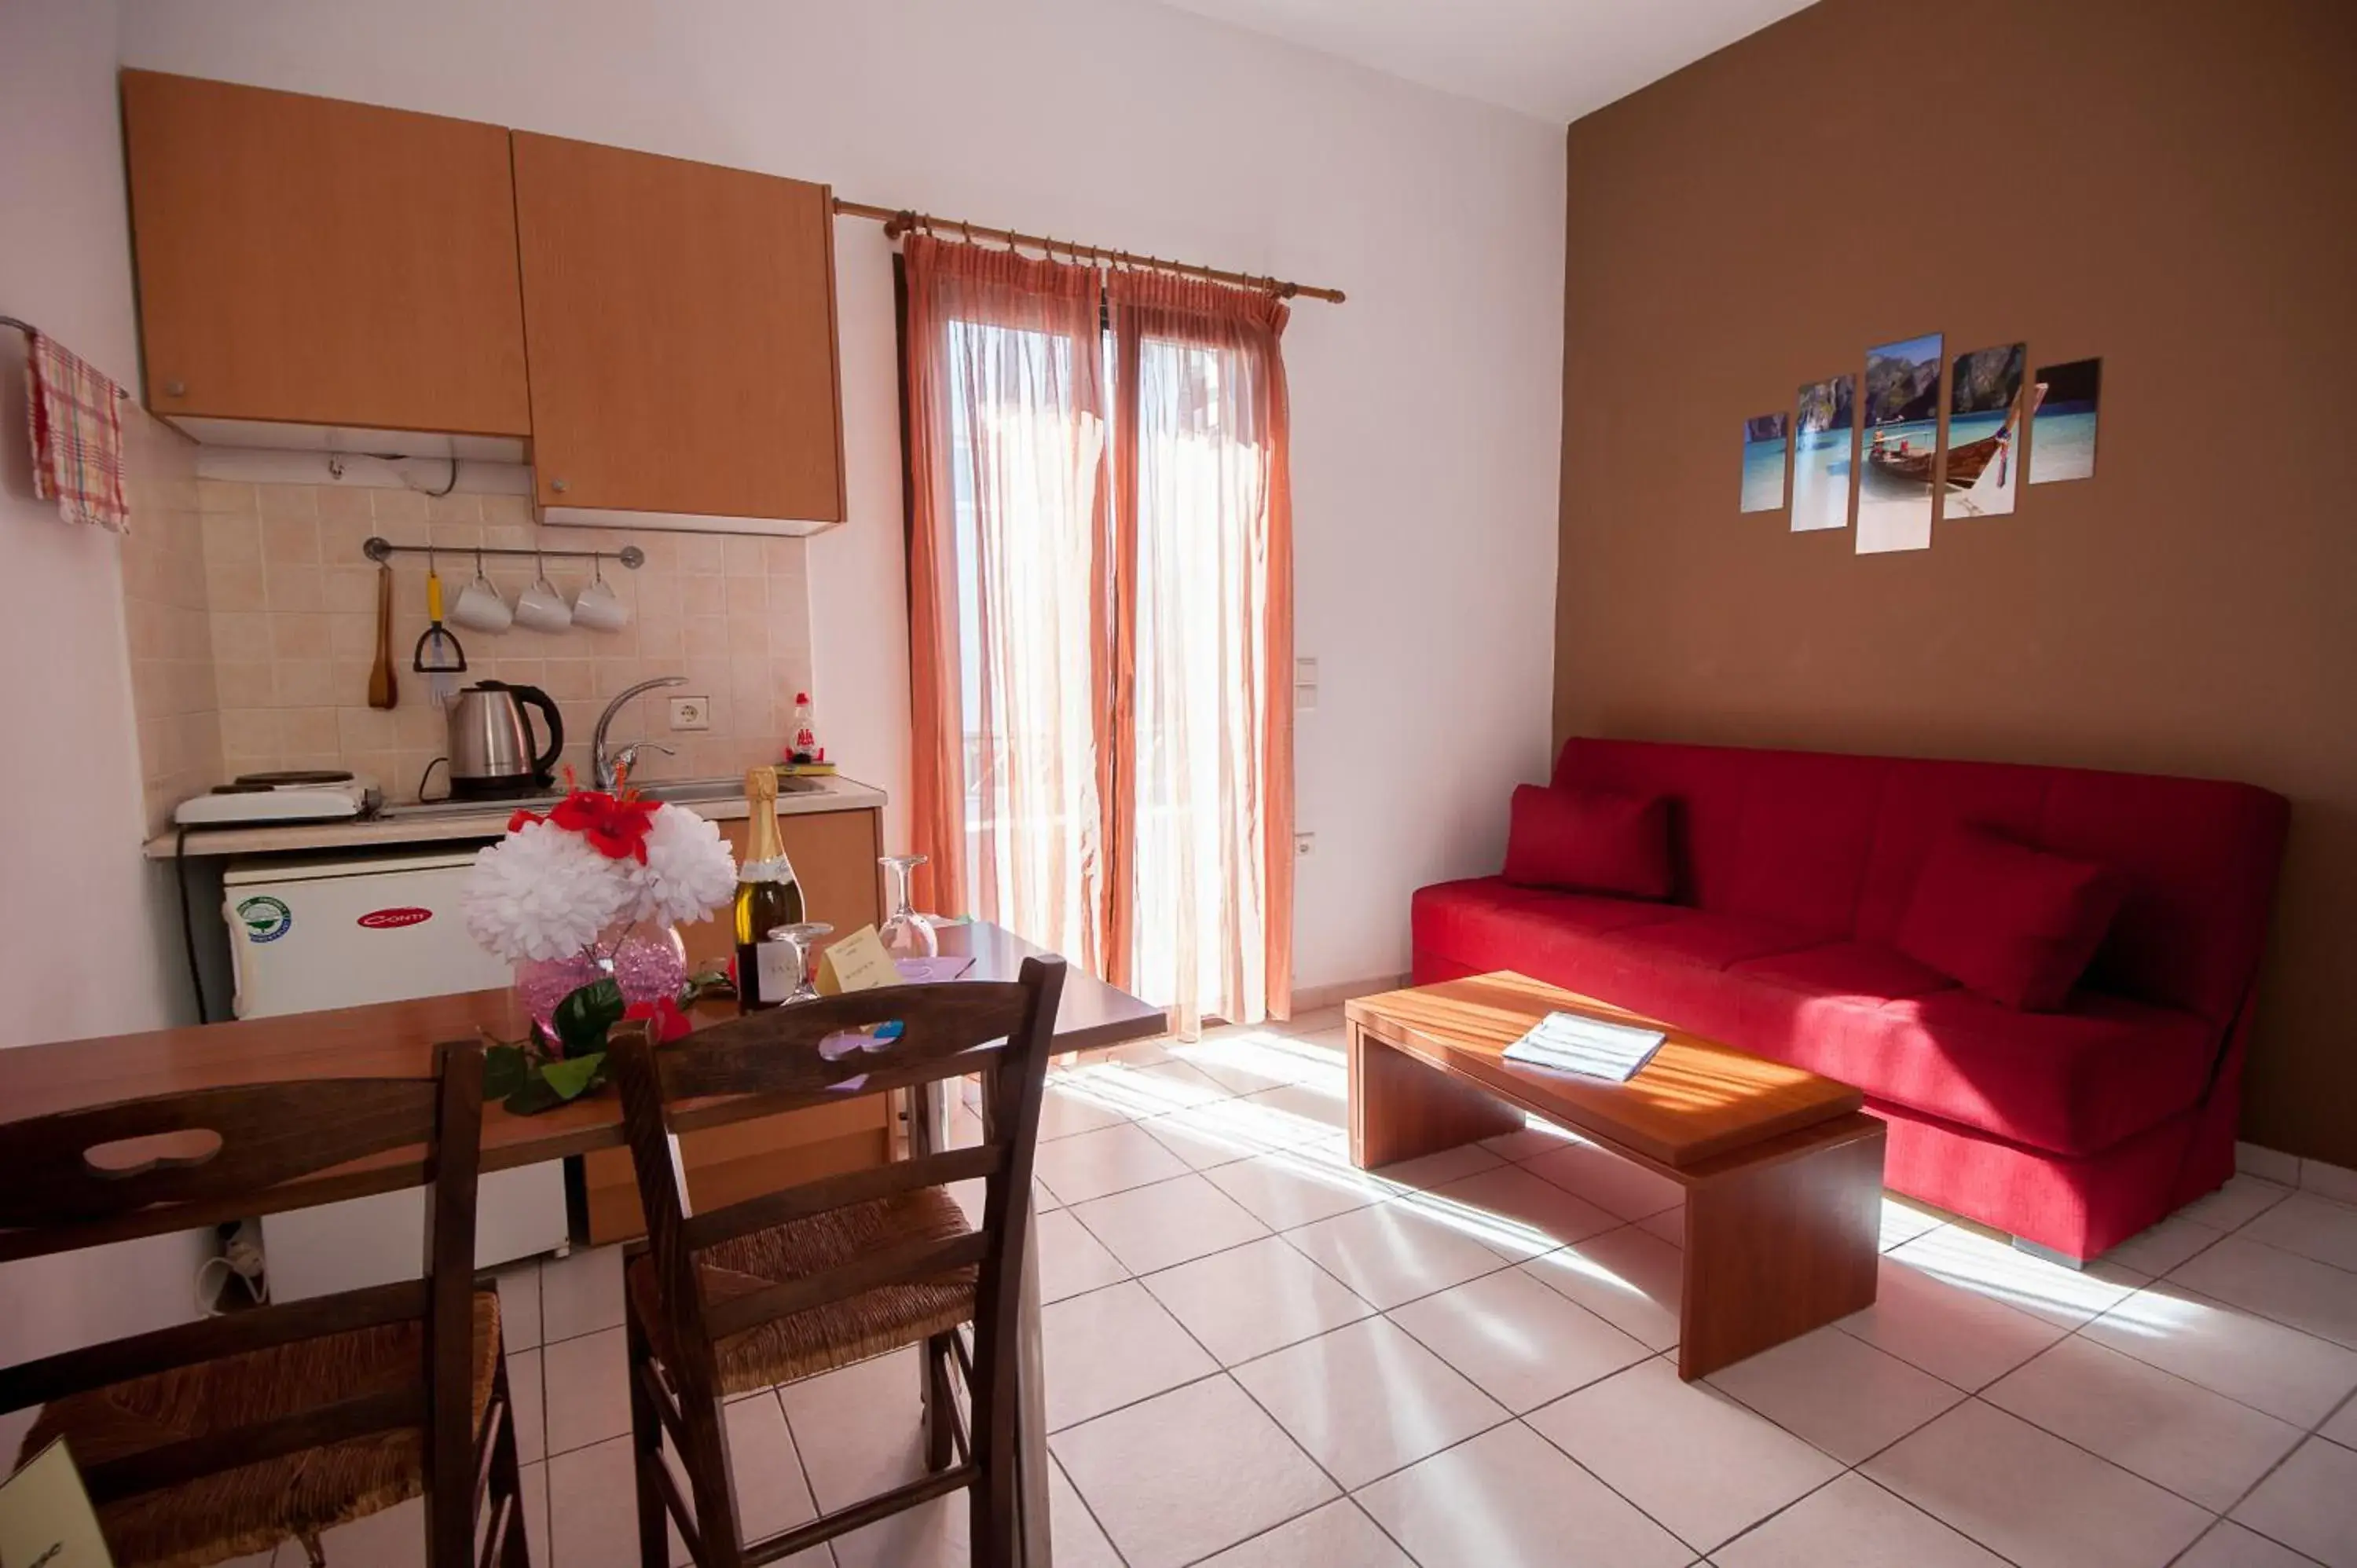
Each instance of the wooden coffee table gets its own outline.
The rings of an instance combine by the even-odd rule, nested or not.
[[[1860,1090],[1806,1071],[1729,1048],[1603,1003],[1507,972],[1361,997],[1347,1004],[1351,1157],[1361,1168],[1377,1167],[1521,1128],[1527,1112],[1677,1183],[1686,1191],[1679,1372],[1688,1381],[1871,1305],[1876,1294],[1885,1123],[1863,1112]],[[1625,1085],[1527,1069],[1501,1059],[1502,1051],[1550,1010],[1662,1027],[1669,1038],[1647,1066]]]

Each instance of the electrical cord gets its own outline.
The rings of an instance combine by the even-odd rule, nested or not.
[[[192,914],[188,866],[185,848],[190,828],[184,823],[177,826],[175,848],[175,868],[185,954],[196,1002],[199,1024],[210,1023],[211,1019],[199,962]]]

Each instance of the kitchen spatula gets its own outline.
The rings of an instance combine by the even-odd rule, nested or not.
[[[443,624],[443,596],[439,575],[430,557],[426,582],[429,625],[416,643],[413,661],[414,671],[429,676],[429,690],[436,703],[446,706],[455,698],[457,689],[457,675],[467,671],[468,666],[462,645]]]
[[[393,601],[393,574],[389,564],[381,564],[378,592],[375,660],[369,677],[368,703],[373,709],[391,710],[398,704],[398,686],[393,669],[391,629]]]

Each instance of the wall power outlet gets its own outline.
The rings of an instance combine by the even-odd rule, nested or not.
[[[670,728],[674,731],[707,730],[710,726],[709,705],[706,697],[698,695],[671,697],[668,702]]]

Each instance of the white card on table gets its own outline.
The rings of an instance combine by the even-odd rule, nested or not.
[[[1561,1012],[1552,1012],[1502,1053],[1505,1059],[1519,1064],[1620,1082],[1627,1081],[1644,1067],[1666,1038],[1663,1031]]]

